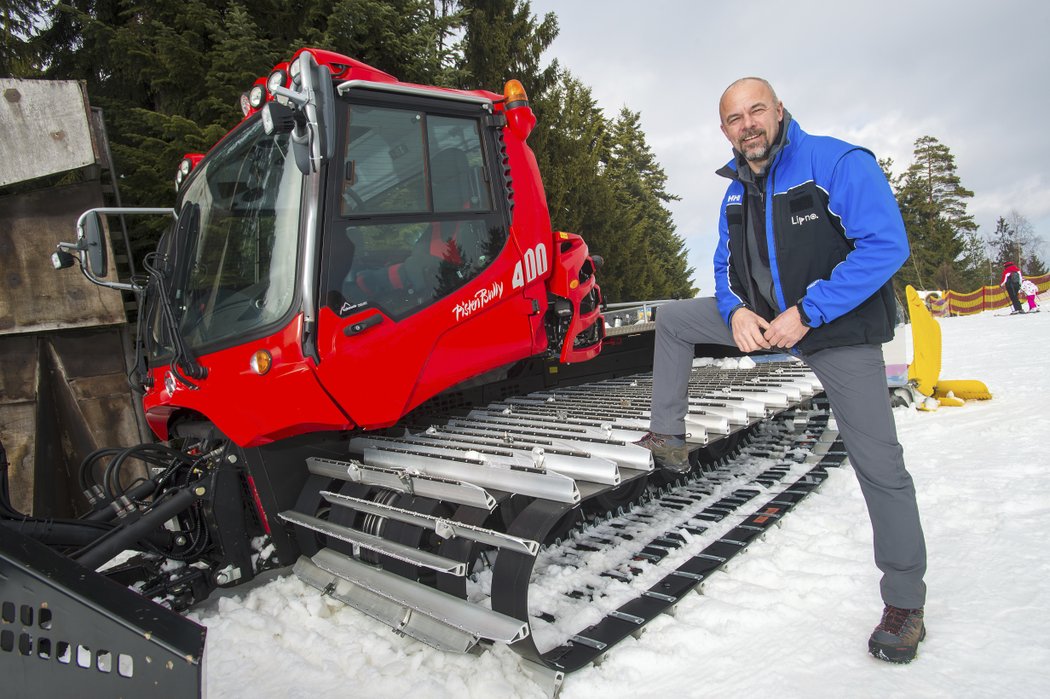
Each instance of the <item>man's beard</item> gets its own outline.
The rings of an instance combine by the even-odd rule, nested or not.
[[[771,144],[765,140],[757,142],[750,146],[751,150],[745,150],[745,139],[760,133],[764,138],[765,134],[763,131],[757,131],[744,134],[741,139],[739,150],[744,156],[746,160],[752,162],[765,160],[771,148]]]

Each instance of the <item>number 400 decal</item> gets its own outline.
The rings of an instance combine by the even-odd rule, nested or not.
[[[523,260],[517,263],[514,270],[512,280],[512,289],[521,287],[532,282],[547,271],[548,265],[546,247],[543,243],[539,243],[532,249],[526,250],[523,256]]]

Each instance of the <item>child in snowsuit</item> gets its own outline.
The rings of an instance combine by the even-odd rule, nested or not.
[[[1024,278],[1021,283],[1021,292],[1027,297],[1028,309],[1029,313],[1037,311],[1036,297],[1039,292],[1037,285],[1030,280]]]
[[[1013,262],[1007,262],[1004,268],[1003,275],[999,285],[1005,288],[1014,309],[1012,313],[1023,313],[1022,307],[1019,298],[1019,292],[1021,287],[1022,277],[1020,271]]]

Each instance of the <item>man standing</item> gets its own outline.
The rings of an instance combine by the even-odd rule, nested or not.
[[[896,314],[891,279],[910,254],[900,211],[880,166],[869,151],[832,138],[808,135],[795,123],[766,80],[752,77],[736,80],[723,94],[719,106],[722,131],[733,146],[734,159],[717,173],[731,180],[721,210],[718,246],[714,257],[715,297],[680,301],[661,307],[657,314],[651,430],[639,443],[652,451],[658,466],[682,474],[690,469],[684,419],[688,408],[687,387],[696,343],[733,345],[745,352],[780,348],[802,357],[821,381],[868,508],[873,530],[875,563],[882,572],[881,591],[885,606],[882,618],[869,640],[869,652],[891,662],[911,662],[925,633],[924,619],[926,553],[912,479],[905,466],[892,415],[881,346],[892,338]]]

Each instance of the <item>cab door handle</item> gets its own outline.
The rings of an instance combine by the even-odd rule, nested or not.
[[[382,314],[376,313],[364,319],[348,325],[343,330],[344,334],[349,337],[356,335],[382,322],[383,318]]]

